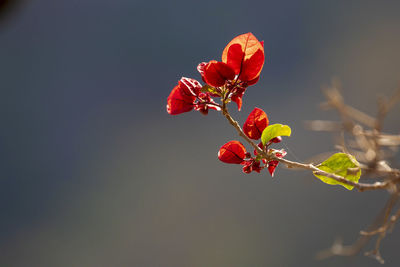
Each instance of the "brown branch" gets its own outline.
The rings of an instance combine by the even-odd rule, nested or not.
[[[360,234],[366,236],[371,236],[378,235],[376,240],[374,249],[370,251],[365,253],[366,256],[370,256],[374,258],[381,263],[385,263],[380,253],[380,246],[381,242],[386,235],[389,229],[393,227],[395,223],[398,219],[400,215],[400,208],[395,215],[390,216],[393,208],[398,201],[399,197],[398,189],[396,187],[389,200],[386,206],[385,211],[382,217],[383,222],[382,222],[381,226],[374,230],[370,231],[361,231]]]
[[[380,98],[378,102],[378,112],[374,118],[354,108],[344,104],[343,98],[335,85],[333,87],[325,91],[328,102],[325,106],[330,107],[334,107],[338,112],[342,119],[342,123],[327,121],[312,121],[307,123],[307,126],[313,130],[320,131],[346,131],[355,139],[348,141],[352,149],[351,154],[355,155],[358,160],[367,164],[360,164],[360,168],[364,171],[364,175],[372,174],[380,176],[375,178],[382,180],[379,184],[390,192],[391,196],[381,213],[370,227],[365,231],[360,231],[361,237],[352,245],[348,246],[344,246],[340,243],[336,243],[329,249],[318,254],[318,257],[323,258],[335,255],[347,256],[357,254],[367,243],[372,237],[377,236],[374,249],[366,254],[383,263],[379,248],[383,239],[400,217],[400,208],[396,213],[390,217],[393,208],[399,201],[398,185],[400,181],[400,170],[392,168],[385,159],[392,154],[387,152],[382,148],[386,147],[390,148],[392,152],[396,151],[400,143],[400,135],[391,135],[382,133],[384,119],[389,111],[396,103],[400,101],[400,89],[390,99]],[[361,124],[363,124],[371,129],[364,130]]]
[[[358,254],[373,236],[377,236],[374,250],[365,254],[373,257],[380,262],[384,262],[379,250],[381,242],[389,230],[394,227],[395,222],[400,218],[400,208],[394,215],[390,216],[393,208],[399,199],[398,185],[400,181],[400,170],[392,168],[383,160],[387,154],[382,150],[382,146],[392,147],[394,150],[400,143],[400,135],[391,135],[382,133],[383,121],[387,113],[400,98],[400,89],[397,95],[389,101],[385,101],[381,100],[378,113],[376,119],[352,107],[345,105],[342,97],[337,89],[334,88],[326,91],[329,106],[336,108],[339,112],[342,119],[342,123],[326,121],[314,121],[308,122],[309,128],[319,131],[340,131],[343,139],[342,149],[347,152],[344,141],[344,131],[348,132],[354,137],[354,141],[350,144],[355,150],[350,154],[358,153],[360,157],[365,159],[366,164],[360,164],[360,168],[367,174],[376,174],[380,176],[378,181],[371,183],[361,183],[349,181],[342,176],[336,174],[325,172],[312,163],[303,163],[289,160],[282,158],[276,156],[272,150],[267,151],[262,149],[245,134],[237,121],[232,118],[226,106],[226,96],[222,100],[222,113],[229,122],[237,131],[240,136],[244,139],[257,151],[260,156],[268,161],[275,160],[280,162],[290,169],[302,169],[311,171],[316,175],[320,175],[331,178],[338,182],[355,187],[360,191],[377,190],[385,189],[391,193],[391,196],[381,213],[367,231],[360,231],[361,235],[357,242],[349,246],[345,246],[340,242],[335,242],[331,248],[318,254],[318,258],[324,258],[336,255],[347,256]],[[372,129],[370,130],[364,130],[360,123]]]
[[[312,164],[306,164],[292,161],[274,156],[273,159],[281,162],[285,164],[289,168],[297,168],[309,170],[313,172],[314,174],[321,175],[331,178],[337,181],[348,185],[353,186],[359,190],[360,191],[375,190],[382,189],[386,189],[390,187],[394,182],[393,180],[391,181],[377,182],[371,184],[365,183],[356,183],[348,180],[341,176],[323,171],[321,170],[316,166]],[[396,179],[396,181],[398,180],[400,179]]]
[[[284,164],[289,168],[295,168],[309,170],[315,174],[325,176],[333,179],[341,183],[352,186],[356,188],[360,191],[375,190],[382,189],[386,189],[390,187],[394,181],[393,180],[381,182],[376,182],[371,184],[363,183],[358,183],[350,181],[341,176],[323,171],[316,166],[312,164],[308,164],[292,161],[282,158],[280,158],[274,155],[273,154],[269,155],[255,144],[243,131],[238,122],[233,119],[228,110],[225,103],[222,106],[222,112],[225,117],[233,127],[237,130],[238,134],[242,137],[264,158],[268,160],[276,160]]]
[[[337,109],[346,125],[353,124],[349,119],[353,119],[369,127],[373,128],[375,125],[375,118],[372,117],[365,113],[345,104],[343,98],[338,89],[339,86],[334,84],[333,87],[324,90],[325,95],[328,101],[328,102],[323,104],[322,107],[333,107]]]
[[[267,156],[265,152],[248,137],[245,134],[241,128],[238,122],[233,119],[231,115],[230,115],[225,103],[224,101],[222,107],[222,112],[225,117],[233,127],[237,130],[238,134],[248,142],[260,155],[265,156],[266,159],[267,157]]]
[[[332,244],[331,248],[321,251],[317,253],[316,258],[320,260],[329,258],[333,256],[354,256],[358,254],[365,246],[369,242],[373,235],[365,235],[361,234],[357,241],[350,245],[343,245],[342,240],[338,239]],[[398,197],[392,194],[381,211],[376,217],[374,221],[368,228],[365,232],[374,231],[371,229],[375,229],[381,225],[385,217],[392,209],[394,204]],[[381,262],[383,261],[382,257],[378,258],[375,255],[374,258]]]

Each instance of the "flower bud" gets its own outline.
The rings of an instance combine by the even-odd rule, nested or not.
[[[280,143],[282,141],[282,137],[281,136],[277,136],[279,137],[276,137],[270,140],[271,143]]]
[[[252,169],[252,165],[246,165],[244,166],[243,167],[243,172],[247,174],[251,173]]]

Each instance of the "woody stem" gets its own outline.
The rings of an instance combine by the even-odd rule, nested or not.
[[[387,189],[395,183],[400,181],[400,177],[396,177],[395,179],[391,180],[387,180],[383,182],[367,183],[358,183],[350,181],[341,176],[331,173],[326,172],[320,169],[314,164],[309,164],[292,161],[282,158],[280,158],[273,154],[268,154],[259,147],[245,134],[237,121],[233,119],[228,110],[226,105],[226,101],[222,101],[222,113],[231,125],[237,130],[238,134],[250,144],[262,157],[268,161],[273,160],[279,161],[287,166],[287,168],[292,168],[303,169],[311,171],[316,175],[320,175],[331,178],[341,183],[352,186],[356,188],[360,191],[374,190],[383,189]]]

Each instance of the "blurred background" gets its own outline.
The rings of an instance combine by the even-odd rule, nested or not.
[[[378,266],[376,261],[361,255],[353,258],[334,258],[316,262],[315,253],[330,246],[338,235],[347,243],[355,242],[359,231],[366,228],[380,210],[387,198],[386,192],[357,193],[338,186],[329,186],[314,179],[310,173],[279,168],[273,179],[266,173],[245,175],[239,166],[223,164],[215,157],[219,146],[238,136],[220,114],[211,111],[207,117],[195,111],[172,117],[166,113],[166,98],[181,76],[201,79],[195,68],[199,62],[220,58],[223,48],[233,37],[250,31],[265,42],[266,62],[259,83],[247,90],[242,111],[232,114],[243,123],[254,106],[265,109],[272,123],[288,123],[293,129],[292,137],[284,140],[289,149],[288,159],[303,161],[319,153],[334,150],[331,134],[306,131],[304,120],[338,118],[334,111],[322,113],[317,106],[324,98],[320,88],[337,76],[342,82],[346,102],[372,115],[376,113],[376,97],[383,94],[390,95],[400,84],[400,1],[228,1],[62,0],[3,0],[0,5],[0,119],[0,266],[12,267],[37,266],[49,267],[198,266]],[[399,266],[400,228],[383,240],[382,253],[387,266]],[[399,133],[398,106],[386,120],[385,132]]]

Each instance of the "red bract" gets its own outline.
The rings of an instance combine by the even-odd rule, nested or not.
[[[273,160],[268,162],[268,170],[271,176],[273,177],[274,173],[276,168],[279,163],[279,161]],[[276,156],[280,158],[282,158],[288,153],[283,149],[275,153]]]
[[[245,158],[246,154],[246,150],[244,146],[238,141],[230,141],[222,146],[219,151],[218,154],[218,158],[223,162],[233,164],[241,164]]]
[[[261,71],[264,64],[264,50],[263,43],[258,41],[256,37],[251,33],[246,33],[236,37],[227,45],[223,51],[222,56],[222,61],[230,66],[234,71],[236,75],[239,75],[239,80],[246,82],[251,82],[255,83],[253,80],[257,79]]]
[[[176,115],[182,113],[190,111],[194,108],[194,104],[196,99],[196,95],[200,92],[201,86],[199,82],[193,79],[183,77],[178,83],[178,85],[174,87],[169,96],[167,100],[167,112],[172,115]]]
[[[261,162],[255,158],[251,158],[248,160],[246,160],[241,163],[244,165],[242,169],[244,173],[248,174],[252,172],[252,171],[256,171],[256,172],[260,173],[261,171],[265,166],[261,166]]]
[[[198,71],[201,75],[203,81],[206,82],[204,78],[204,75],[205,69],[208,64],[207,62],[202,62],[198,64],[197,69]]]
[[[228,80],[232,80],[235,78],[235,74],[232,68],[230,67],[225,63],[213,60],[208,63],[204,69],[204,79],[207,84],[217,87],[223,86],[226,82]]]
[[[276,137],[270,140],[269,143],[280,143],[282,141],[282,137],[281,136],[277,136],[279,137]]]
[[[260,139],[263,131],[268,125],[269,121],[267,115],[263,110],[258,108],[254,108],[254,109],[249,115],[246,121],[243,126],[243,130],[246,135],[250,138],[256,140]]]
[[[197,95],[198,100],[194,107],[195,109],[196,110],[200,112],[204,115],[207,115],[209,109],[213,109],[219,111],[220,109],[218,106],[214,105],[215,103],[213,99],[211,98],[209,93],[205,93],[201,92]]]
[[[235,92],[233,92],[231,96],[231,100],[236,103],[239,111],[241,110],[242,102],[242,98],[244,94],[245,90],[245,88],[237,87],[239,88],[236,88]]]
[[[167,112],[172,115],[175,115],[186,112],[191,111],[193,108],[201,112],[202,114],[207,115],[209,109],[220,110],[218,106],[211,97],[211,93],[207,92],[201,92],[202,87],[200,83],[196,80],[188,78],[183,77],[173,89],[170,94],[167,100]]]
[[[244,165],[242,169],[243,171],[243,172],[247,174],[251,173],[253,169],[252,170],[252,165],[250,164],[245,164],[245,167]]]
[[[274,175],[275,170],[279,162],[277,161],[269,161],[268,164],[268,170],[271,176],[273,177]]]
[[[253,34],[248,33],[235,37],[225,48],[222,55],[222,62],[218,62],[214,60],[207,63],[203,62],[198,65],[197,69],[200,73],[204,82],[218,90],[227,90],[226,99],[235,102],[240,110],[242,105],[242,98],[248,86],[253,85],[257,82],[264,63],[264,53],[263,42],[259,42]]]

